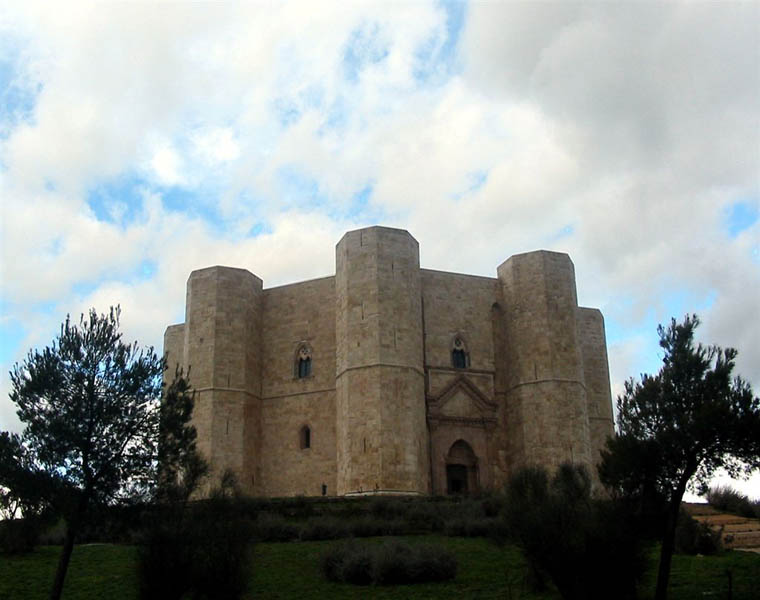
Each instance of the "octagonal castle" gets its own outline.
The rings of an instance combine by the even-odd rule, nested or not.
[[[498,267],[496,278],[420,269],[418,243],[406,230],[372,227],[346,233],[336,247],[336,275],[263,290],[262,280],[245,269],[216,266],[191,272],[187,285],[185,323],[167,327],[164,342],[171,371],[177,362],[187,371],[197,395],[193,421],[198,433],[198,446],[216,472],[231,468],[245,493],[257,496],[462,493],[502,487],[510,473],[526,464],[553,468],[566,460],[594,467],[606,437],[614,432],[603,316],[599,310],[577,306],[574,266],[567,254],[539,251],[512,256]]]

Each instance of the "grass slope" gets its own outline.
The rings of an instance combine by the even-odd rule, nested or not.
[[[543,594],[528,593],[525,581],[525,564],[518,550],[509,545],[501,548],[484,539],[429,536],[411,536],[403,538],[411,543],[438,543],[452,550],[457,556],[459,563],[458,575],[453,582],[417,585],[361,588],[325,581],[319,569],[319,555],[331,542],[261,543],[256,545],[254,555],[254,572],[249,598],[279,599],[296,598],[344,598],[413,599],[463,597],[467,598],[548,599],[559,598],[552,590]],[[760,554],[730,552],[716,557],[674,556],[670,600],[684,600],[701,597],[727,598],[727,570],[733,573],[733,600],[749,600],[755,598],[760,585]],[[75,547],[64,593],[65,600],[85,600],[106,598],[110,600],[137,600],[136,547],[108,545],[84,545]],[[10,600],[30,600],[47,598],[60,547],[43,547],[31,554],[17,557],[0,557],[0,598]],[[653,597],[656,561],[654,559],[641,598]],[[375,538],[368,543],[376,543],[382,540]]]
[[[137,577],[136,573],[137,547],[100,544],[75,546],[65,584],[63,596],[66,600],[90,600],[107,598],[111,600],[137,598]],[[61,546],[43,546],[29,554],[17,556],[0,556],[0,598],[4,600],[29,600],[44,599],[48,597],[57,566]]]

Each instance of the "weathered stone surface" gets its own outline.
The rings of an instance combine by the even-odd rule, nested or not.
[[[193,272],[188,280],[186,323],[167,328],[164,343],[171,369],[178,363],[187,370],[197,395],[194,417],[200,448],[217,472],[232,468],[246,493],[265,496],[406,493],[442,493],[501,487],[512,470],[527,463],[554,467],[567,459],[592,466],[613,424],[603,318],[598,310],[577,307],[573,264],[567,255],[543,251],[514,255],[498,268],[496,279],[420,269],[418,244],[408,232],[380,226],[348,232],[336,247],[336,276],[267,289],[249,271],[218,266]]]

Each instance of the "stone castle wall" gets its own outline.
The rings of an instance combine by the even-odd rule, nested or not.
[[[382,493],[437,493],[501,487],[513,469],[530,463],[554,467],[567,459],[593,466],[606,437],[612,433],[612,415],[603,318],[598,310],[577,307],[574,270],[568,255],[542,251],[513,256],[498,267],[496,279],[420,269],[418,244],[407,231],[377,227],[348,232],[336,247],[336,275],[264,290],[259,278],[242,269],[214,267],[193,272],[188,280],[186,323],[167,328],[164,343],[169,362],[190,370],[190,380],[197,392],[194,416],[199,447],[216,471],[232,468],[246,493],[267,496]],[[309,353],[310,373],[298,376],[299,351]],[[466,354],[466,364],[453,364],[454,346]]]

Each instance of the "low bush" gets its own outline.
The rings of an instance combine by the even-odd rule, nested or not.
[[[350,521],[350,528],[351,534],[355,537],[372,537],[390,535],[390,531],[394,528],[394,522],[371,516],[365,516],[360,518]]]
[[[465,516],[452,519],[445,524],[445,534],[449,536],[464,537],[489,537],[499,526],[496,518]]]
[[[681,510],[679,514],[675,537],[675,553],[693,555],[699,554],[704,555],[711,555],[716,554],[722,550],[721,535],[722,532],[713,530],[708,524],[699,522],[692,517],[686,511]]]
[[[431,502],[419,501],[412,505],[407,514],[406,519],[409,529],[414,532],[430,532],[443,531],[446,520],[443,516],[439,506]]]
[[[453,554],[444,548],[428,545],[412,546],[399,541],[392,541],[377,545],[360,544],[353,539],[330,547],[321,557],[321,568],[326,578],[330,580],[361,585],[393,585],[452,580],[457,573],[457,561]]]
[[[166,505],[155,508],[139,552],[138,574],[140,597],[144,600],[176,600],[189,596],[195,599],[216,599],[233,600],[241,597],[248,585],[253,528],[250,520],[241,511],[234,498],[225,496],[222,490],[210,499],[186,505]]]
[[[744,494],[728,486],[716,486],[709,489],[706,496],[709,504],[715,508],[722,511],[741,516],[751,518],[760,518],[760,502],[751,500]]]
[[[371,499],[370,504],[370,513],[376,517],[390,520],[392,519],[405,517],[411,503],[402,500],[404,499],[385,496],[376,496]]]
[[[39,519],[34,517],[30,518],[8,519],[0,521],[0,552],[7,554],[18,554],[30,552],[34,549],[37,544],[43,529],[44,525]]]
[[[268,513],[260,513],[253,525],[253,534],[255,539],[259,541],[270,542],[286,542],[299,539],[300,533],[299,527],[295,524],[288,521],[280,515]]]
[[[300,531],[300,540],[306,541],[333,540],[348,537],[350,533],[349,525],[343,520],[332,517],[316,517],[308,520],[302,527]]]
[[[344,554],[343,561],[337,568],[336,572],[340,574],[340,581],[356,585],[368,585],[372,583],[373,569],[373,556],[368,548],[360,545],[356,545],[349,551]]]

